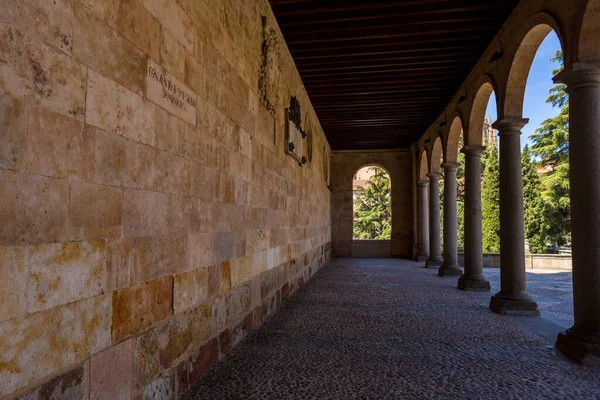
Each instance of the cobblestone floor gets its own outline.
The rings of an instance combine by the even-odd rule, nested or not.
[[[498,316],[487,309],[490,293],[478,294],[466,293],[455,289],[456,278],[438,278],[435,270],[422,268],[420,264],[402,260],[334,259],[291,298],[258,330],[241,343],[230,357],[216,365],[184,398],[189,399],[440,399],[600,399],[600,369],[582,367],[568,360],[553,347],[550,341],[536,332],[536,321],[547,321],[543,318]],[[491,283],[498,282],[493,271],[489,271]]]

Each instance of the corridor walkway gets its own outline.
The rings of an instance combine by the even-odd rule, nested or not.
[[[458,398],[462,399],[527,398],[596,399],[600,397],[599,368],[582,367],[568,360],[553,347],[551,342],[535,333],[535,325],[541,318],[499,316],[488,310],[484,300],[489,294],[473,294],[455,290],[456,278],[440,278],[435,275],[437,270],[421,268],[419,264],[402,260],[333,259],[308,284],[291,298],[258,330],[248,336],[229,358],[216,365],[184,398],[189,399],[309,399]]]

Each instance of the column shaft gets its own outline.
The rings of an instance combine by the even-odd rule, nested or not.
[[[508,119],[495,122],[494,127],[499,130],[500,142],[500,239],[501,284],[500,292],[491,298],[490,308],[494,311],[503,314],[532,315],[539,315],[537,305],[526,292],[523,201],[520,139],[521,129],[528,121],[524,119]]]
[[[483,274],[482,231],[481,181],[481,166],[480,162],[481,152],[486,148],[482,146],[466,146],[461,150],[465,155],[465,205],[464,218],[465,230],[464,269],[464,273],[458,281],[458,288],[462,290],[477,291],[490,291],[490,284]]]
[[[443,164],[444,172],[444,196],[443,233],[444,241],[443,264],[438,271],[438,276],[459,276],[463,273],[458,264],[458,251],[457,228],[457,204],[456,181],[456,170],[459,164],[450,162]]]
[[[600,65],[589,65],[561,73],[555,80],[567,83],[570,103],[569,132],[570,186],[571,210],[572,253],[574,309],[574,326],[558,336],[557,347],[567,355],[582,363],[589,364],[600,364],[600,180],[597,175],[600,170]]]
[[[419,211],[419,254],[418,261],[426,261],[429,257],[429,222],[428,199],[428,180],[422,180],[418,182],[418,191],[419,199],[418,197]]]
[[[429,244],[430,242],[429,258],[426,263],[426,267],[438,267],[442,265],[441,250],[440,223],[440,212],[439,189],[439,180],[442,174],[438,173],[429,173],[428,176],[430,180],[429,190],[430,194],[429,203]]]

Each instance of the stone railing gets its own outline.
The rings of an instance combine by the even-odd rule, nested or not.
[[[525,257],[526,269],[549,269],[572,270],[572,260],[571,255],[555,254],[530,254]],[[483,253],[483,268],[500,268],[500,253]],[[464,253],[459,253],[459,265],[464,266]]]

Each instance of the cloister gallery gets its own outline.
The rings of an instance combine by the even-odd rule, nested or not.
[[[0,397],[32,399],[223,398],[599,398],[600,385],[594,365],[600,362],[600,0],[403,0],[399,1],[329,0],[0,0],[0,353]],[[570,105],[569,128],[573,326],[557,335],[554,348],[518,324],[543,324],[537,301],[527,292],[521,163],[521,131],[528,121],[523,109],[527,78],[538,47],[552,30],[560,38],[565,68],[553,81],[566,84]],[[483,270],[480,157],[486,108],[492,95],[496,105],[500,171],[500,275],[498,292]],[[391,239],[377,242],[353,240],[353,175],[369,164],[383,167],[391,180]],[[460,265],[457,242],[456,171],[460,152],[465,154],[464,265]],[[445,181],[440,205],[439,180]]]

